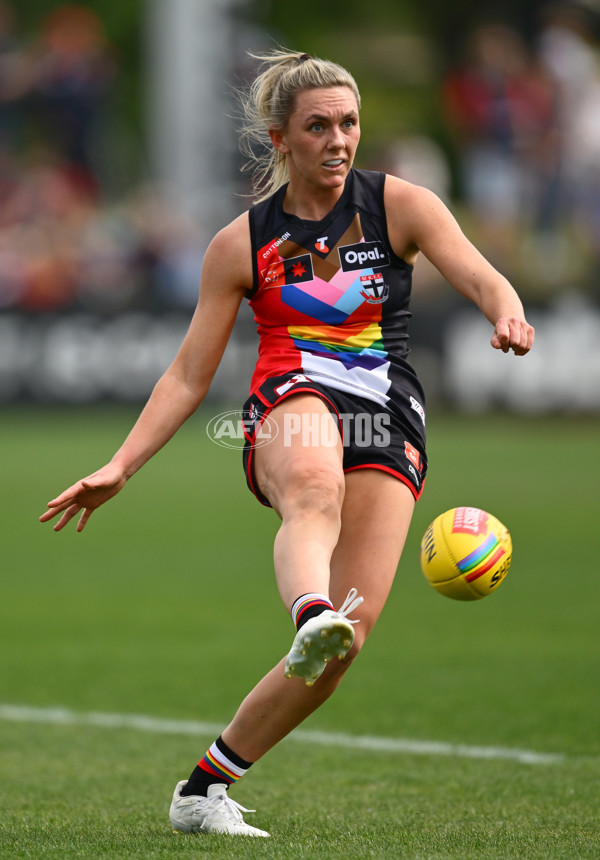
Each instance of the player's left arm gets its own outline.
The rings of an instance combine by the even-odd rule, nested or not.
[[[452,214],[445,205],[433,192],[392,177],[387,177],[385,199],[390,241],[396,254],[412,264],[420,250],[457,291],[475,303],[494,327],[490,345],[507,353],[511,348],[516,355],[525,355],[533,345],[534,329],[527,321],[522,303],[509,281],[491,265],[467,238]]]

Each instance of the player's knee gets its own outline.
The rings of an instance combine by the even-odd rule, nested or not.
[[[367,629],[363,626],[363,622],[361,620],[354,628],[355,634],[353,644],[346,655],[344,663],[347,660],[349,666],[359,654],[366,640],[368,633]],[[360,629],[362,625],[363,629]]]
[[[330,681],[337,685],[352,665],[360,650],[362,643],[356,641],[342,660],[334,659],[329,663],[326,671]]]
[[[341,677],[349,669],[360,652],[367,638],[372,626],[362,620],[354,627],[354,638],[352,646],[342,660],[336,660],[332,661],[334,667]]]
[[[342,471],[327,465],[317,465],[299,461],[291,465],[285,481],[285,500],[281,507],[284,512],[293,515],[308,515],[323,514],[337,518],[340,514],[344,495],[344,480]]]
[[[347,672],[350,668],[361,649],[364,643],[365,637],[359,634],[355,636],[354,643],[343,659],[333,659],[327,666],[323,674],[315,685],[315,689],[321,691],[325,699],[335,691]]]

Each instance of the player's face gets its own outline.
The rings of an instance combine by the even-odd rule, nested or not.
[[[286,155],[291,182],[302,181],[312,186],[332,189],[343,186],[347,175],[352,165],[360,136],[358,106],[353,92],[346,86],[305,90],[297,95],[294,107],[284,131],[271,133],[274,145]]]

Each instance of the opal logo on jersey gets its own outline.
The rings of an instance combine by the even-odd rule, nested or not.
[[[355,271],[370,267],[370,268],[388,266],[389,264],[389,257],[386,247],[380,242],[363,242],[350,245],[343,246],[338,249],[342,271]]]

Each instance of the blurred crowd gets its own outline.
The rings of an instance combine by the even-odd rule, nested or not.
[[[514,28],[494,23],[476,28],[469,36],[464,62],[447,74],[442,89],[445,116],[458,158],[458,181],[471,225],[482,248],[497,265],[537,292],[579,286],[599,296],[600,258],[600,59],[597,40],[599,18],[591,7],[572,2],[549,5],[542,11],[538,33],[528,43]]]
[[[510,277],[524,296],[543,300],[565,290],[575,289],[597,300],[600,296],[600,56],[599,52],[600,4],[595,0],[575,0],[545,6],[539,14],[535,31],[526,35],[503,22],[489,21],[467,32],[458,58],[443,74],[439,83],[440,102],[447,146],[427,136],[406,136],[387,152],[384,167],[407,179],[428,186],[450,203],[472,240],[499,269]]]
[[[84,4],[66,4],[51,10],[37,33],[23,37],[18,34],[16,7],[0,0],[0,308],[42,313],[71,309],[87,309],[101,313],[114,313],[128,308],[191,307],[196,299],[203,248],[197,225],[193,224],[150,185],[133,182],[124,192],[107,194],[99,143],[111,130],[107,107],[118,80],[118,64],[99,17]]]
[[[119,80],[119,63],[99,18],[88,6],[74,3],[53,8],[35,34],[21,35],[14,7],[0,0],[0,308],[39,313],[83,308],[106,314],[132,308],[193,307],[204,249],[202,231],[152,186],[135,182],[119,195],[107,194],[98,157],[98,141],[110,131],[105,108]],[[459,61],[438,82],[445,125],[451,136],[445,151],[428,136],[400,140],[387,167],[450,198],[469,234],[486,255],[517,284],[522,292],[540,296],[574,285],[597,297],[600,272],[600,62],[597,45],[597,21],[589,10],[572,2],[547,7],[535,34],[524,35],[503,23],[485,23],[469,33]]]

